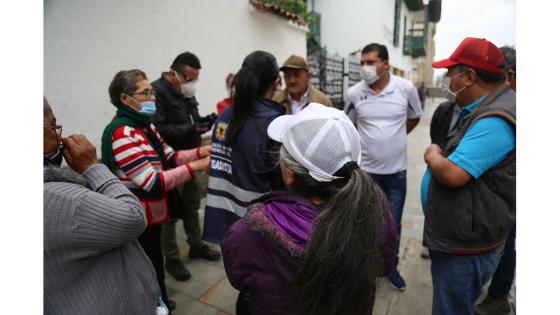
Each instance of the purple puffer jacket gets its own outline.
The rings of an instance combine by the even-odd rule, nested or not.
[[[313,223],[319,212],[316,206],[304,197],[288,192],[274,192],[265,195],[258,199],[250,206],[246,216],[239,220],[230,228],[221,244],[225,270],[228,278],[232,286],[239,290],[250,293],[250,308],[251,314],[288,314],[288,285],[296,275],[298,261],[304,251],[312,231]],[[396,224],[389,212],[385,211],[381,249],[383,276],[389,273],[395,254],[395,248],[398,238]],[[373,303],[366,313],[371,315],[373,308]]]

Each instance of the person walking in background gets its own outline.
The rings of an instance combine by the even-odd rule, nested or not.
[[[418,93],[421,104],[422,111],[424,108],[425,104],[425,100],[428,96],[429,98],[429,92],[428,88],[426,88],[424,83],[423,81],[418,89]]]
[[[361,139],[361,147],[363,154],[361,168],[370,175],[375,182],[379,184],[387,196],[391,213],[396,221],[398,230],[400,235],[403,210],[406,194],[407,142],[407,136],[417,125],[423,112],[417,91],[412,82],[391,74],[387,48],[383,45],[373,43],[365,46],[361,53],[361,81],[348,90],[348,101],[344,110],[356,126]],[[407,284],[398,271],[398,246],[397,246],[395,262],[392,270],[388,278],[392,287],[397,290],[404,291]]]
[[[148,228],[137,238],[150,259],[155,269],[163,299],[170,309],[174,309],[174,303],[168,299],[164,279],[163,257],[161,250],[161,225],[167,222],[169,217],[168,206],[169,197],[167,192],[184,183],[193,179],[194,172],[207,170],[209,165],[210,145],[189,150],[175,151],[165,143],[151,122],[151,117],[155,112],[155,93],[144,72],[134,69],[118,72],[110,84],[109,91],[111,101],[117,110],[115,118],[104,128],[102,139],[102,161],[124,184],[128,189],[138,197],[145,212]]]
[[[424,156],[428,168],[422,181],[422,199],[426,206],[423,243],[430,251],[433,292],[432,314],[474,314],[475,303],[482,292],[482,287],[492,276],[503,253],[504,244],[515,221],[515,179],[516,175],[515,142],[516,107],[515,94],[505,81],[503,54],[493,43],[481,38],[465,38],[449,58],[432,64],[433,68],[447,68],[444,91],[449,101],[458,104],[462,109],[458,124],[450,138],[441,146],[432,143],[426,150]]]
[[[146,226],[144,211],[137,198],[112,174],[106,166],[98,162],[95,148],[84,135],[74,134],[62,139],[62,126],[58,125],[50,106],[44,98],[44,145],[44,184],[43,188],[44,222],[44,314],[154,314],[161,295],[153,266],[136,239],[144,230]],[[63,156],[69,167],[60,167]]]
[[[217,110],[219,116],[227,107],[229,107],[233,102],[233,85],[235,77],[234,73],[229,73],[226,78],[225,83],[226,81],[226,88],[228,96],[229,97],[225,98],[217,103]]]
[[[512,287],[515,274],[516,262],[516,251],[515,247],[516,231],[516,225],[514,224],[506,240],[504,248],[504,253],[495,271],[490,284],[486,298],[476,307],[475,314],[480,315],[502,315],[509,314],[511,309],[508,297]],[[500,48],[504,56],[505,64],[504,73],[511,89],[516,93],[516,50],[511,47],[505,46]]]
[[[358,165],[361,154],[360,138],[354,126],[344,112],[312,102],[302,113],[278,117],[268,126],[268,136],[282,144],[279,155],[282,177],[288,191],[274,192],[262,196],[249,206],[247,214],[233,225],[222,242],[224,265],[229,282],[241,292],[236,314],[372,314],[376,288],[376,278],[390,272],[398,236],[395,223],[387,210],[386,200],[382,191]]]
[[[309,103],[313,102],[321,104],[325,106],[332,107],[332,102],[325,94],[313,86],[310,82],[312,74],[310,69],[306,61],[303,57],[295,55],[291,55],[284,63],[280,69],[283,73],[286,88],[279,91],[274,96],[273,100],[283,105],[286,109],[286,114],[294,114],[305,108]]]
[[[271,100],[279,85],[279,70],[275,57],[268,52],[254,51],[243,60],[242,66],[235,76],[234,86],[235,90],[233,105],[227,108],[217,120],[212,133],[212,150],[210,174],[204,220],[204,239],[214,243],[220,243],[231,225],[245,214],[250,201],[274,189],[283,188],[280,171],[268,155],[272,152],[272,142],[267,139],[266,129],[273,119],[285,113],[285,107]]]
[[[201,67],[200,61],[197,56],[189,52],[185,52],[178,55],[172,63],[169,71],[162,74],[160,78],[152,83],[153,88],[156,94],[156,111],[153,117],[153,123],[165,141],[176,151],[180,150],[193,149],[201,145],[201,134],[208,131],[212,123],[212,119],[205,124],[198,124],[202,119],[199,114],[198,103],[195,96],[197,83]],[[178,197],[173,209],[174,215],[169,221],[162,226],[162,247],[165,259],[165,269],[174,278],[179,281],[186,281],[192,276],[181,261],[176,239],[176,226],[177,218],[181,218],[189,246],[189,257],[217,261],[220,257],[220,253],[209,248],[202,240],[198,211],[200,207],[201,191],[200,185],[195,178],[177,187]]]

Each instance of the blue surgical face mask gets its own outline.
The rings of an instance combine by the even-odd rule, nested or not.
[[[154,101],[145,101],[139,102],[135,99],[132,96],[128,95],[131,100],[140,105],[140,109],[137,111],[149,117],[153,116],[155,114],[156,110],[156,106]]]
[[[155,114],[156,110],[156,106],[154,101],[144,101],[140,103],[141,107],[140,111],[139,112],[147,116],[152,116]]]

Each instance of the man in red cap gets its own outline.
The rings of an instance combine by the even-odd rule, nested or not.
[[[433,314],[473,314],[476,300],[482,292],[483,285],[491,278],[502,255],[505,241],[515,221],[515,124],[516,110],[515,95],[504,78],[504,55],[494,44],[484,39],[466,37],[449,58],[432,64],[433,68],[448,68],[444,84],[444,92],[449,100],[456,103],[463,109],[451,136],[440,145],[432,144],[426,150],[424,156],[428,168],[422,181],[421,196],[426,210],[423,243],[430,251],[433,288]]]

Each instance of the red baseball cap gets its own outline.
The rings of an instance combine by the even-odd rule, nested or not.
[[[436,62],[431,63],[433,68],[449,68],[458,64],[463,64],[476,69],[486,71],[492,73],[499,74],[503,74],[503,64],[504,56],[500,49],[491,42],[485,39],[466,37],[460,44],[449,58]]]

